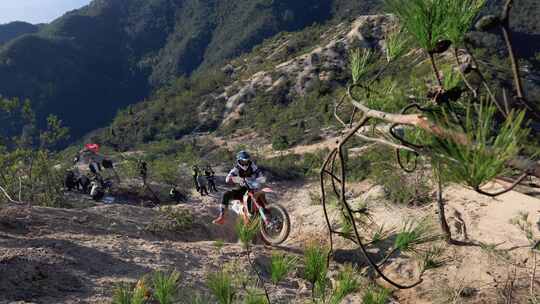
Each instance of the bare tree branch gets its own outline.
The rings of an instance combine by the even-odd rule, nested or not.
[[[519,64],[516,58],[515,52],[511,41],[510,26],[509,24],[510,14],[513,4],[513,0],[507,0],[502,12],[501,19],[501,27],[504,39],[507,47],[512,69],[517,97],[524,100],[521,76],[520,75]]]
[[[6,190],[1,186],[0,185],[0,190],[8,200],[10,202],[19,205],[24,205],[24,203],[20,201],[17,201],[13,199],[12,198]]]
[[[480,188],[479,186],[474,188],[475,191],[479,193],[490,197],[494,197],[499,196],[508,192],[512,190],[520,184],[525,178],[529,176],[529,174],[526,170],[517,180],[515,180],[513,184],[507,188],[497,192],[493,193],[487,192],[481,189]]]

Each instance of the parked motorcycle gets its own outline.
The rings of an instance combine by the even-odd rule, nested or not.
[[[90,186],[90,195],[94,201],[100,201],[105,195],[107,193],[112,189],[113,183],[111,179],[110,178],[104,179],[101,175],[97,174],[95,174],[91,181]]]

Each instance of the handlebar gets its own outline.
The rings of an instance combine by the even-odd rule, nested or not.
[[[250,190],[255,190],[261,188],[261,185],[267,180],[263,177],[254,180],[250,180],[246,178],[243,178],[235,176],[236,177],[232,177],[232,181],[237,184],[241,185],[249,189]]]

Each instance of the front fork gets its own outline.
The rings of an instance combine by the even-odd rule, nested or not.
[[[265,225],[267,226],[271,223],[270,222],[268,218],[265,213],[265,208],[262,207],[257,201],[254,194],[250,193],[249,196],[251,200],[256,206],[261,217]],[[247,204],[245,207],[248,214],[249,214],[249,210]]]
[[[270,222],[269,221],[266,216],[263,208],[259,208],[259,213],[265,224],[265,225],[269,225]]]

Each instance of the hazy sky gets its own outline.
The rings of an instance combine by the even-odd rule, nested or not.
[[[66,12],[83,6],[92,1],[90,0],[0,0],[0,24],[7,23],[13,21],[24,21],[36,24],[37,23],[47,23],[61,16]]]

